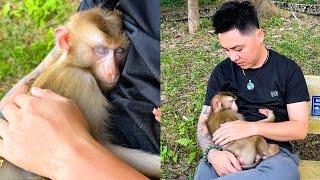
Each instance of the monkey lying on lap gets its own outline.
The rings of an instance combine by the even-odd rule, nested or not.
[[[259,164],[261,160],[275,155],[279,152],[279,146],[275,144],[268,144],[264,138],[260,136],[254,136],[244,138],[230,142],[222,146],[222,150],[225,150],[233,153],[240,161],[242,169],[248,169],[253,168]],[[211,111],[207,123],[208,128],[210,133],[212,134],[219,128],[221,124],[231,121],[240,120],[244,120],[243,116],[237,112],[238,108],[235,102],[236,96],[229,92],[219,92],[212,98],[211,105]],[[260,122],[274,122],[275,117],[272,111],[267,109],[259,109],[259,112],[267,116],[268,117]]]
[[[122,28],[122,21],[120,13],[116,11],[109,11],[96,8],[90,10],[77,13],[71,17],[65,26],[58,28],[55,32],[58,46],[62,49],[63,53],[59,60],[45,70],[33,83],[31,87],[39,87],[45,89],[49,89],[65,97],[72,99],[83,113],[88,122],[91,135],[101,144],[121,159],[139,171],[148,176],[153,177],[160,177],[160,160],[159,156],[136,150],[125,148],[108,143],[110,136],[104,132],[105,125],[111,125],[108,110],[110,110],[110,104],[100,90],[109,91],[117,84],[120,73],[119,69],[124,62],[127,54],[128,40]],[[0,168],[0,179],[45,179],[25,171],[5,161]]]

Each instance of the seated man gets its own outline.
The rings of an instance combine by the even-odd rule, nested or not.
[[[263,42],[264,38],[264,31],[260,29],[256,11],[251,3],[247,1],[243,2],[238,2],[234,1],[223,4],[219,10],[217,10],[213,18],[213,25],[221,46],[229,57],[216,66],[212,72],[208,82],[206,97],[203,109],[199,117],[197,134],[199,145],[204,152],[204,156],[207,162],[201,160],[195,175],[195,180],[220,178],[218,179],[251,180],[268,180],[273,179],[292,180],[299,179],[299,173],[298,169],[299,161],[299,157],[292,153],[292,147],[289,141],[303,139],[307,136],[308,122],[308,114],[307,101],[309,101],[309,96],[305,80],[300,67],[293,61],[271,49],[267,49]],[[215,149],[213,144],[219,145],[223,145],[231,141],[251,136],[258,135],[265,137],[269,142],[276,143],[280,146],[280,153],[274,156],[264,160],[255,168],[248,170],[242,170],[239,161],[232,153]],[[229,91],[237,96],[237,103],[239,107],[239,113],[243,115],[246,121],[240,121],[228,122],[217,130],[212,138],[206,126],[206,122],[210,111],[210,102],[213,96],[220,91]],[[275,123],[266,123],[257,121],[266,118],[263,114],[259,113],[259,108],[266,108],[272,110],[275,115]]]

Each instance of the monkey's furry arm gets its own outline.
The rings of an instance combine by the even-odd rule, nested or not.
[[[0,111],[1,111],[4,105],[11,99],[10,97],[14,96],[25,89],[26,92],[28,88],[29,88],[31,84],[44,70],[45,69],[58,60],[62,53],[62,51],[56,46],[55,46],[44,59],[34,70],[23,78],[7,92],[3,98],[0,102]]]

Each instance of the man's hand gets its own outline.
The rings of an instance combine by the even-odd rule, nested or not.
[[[257,134],[257,127],[256,127],[254,122],[249,122],[241,120],[236,120],[238,121],[227,122],[223,124],[221,124],[221,126],[218,130],[217,129],[213,135],[212,139],[214,143],[222,146],[228,143],[229,142],[239,139],[249,137]]]
[[[208,160],[211,164],[219,176],[224,176],[229,174],[238,172],[242,170],[239,162],[233,154],[227,151],[210,150],[208,156]]]
[[[12,103],[14,102],[14,98],[18,95],[24,93],[26,93],[28,91],[28,87],[25,85],[20,85],[22,86],[17,86],[12,93],[8,94],[2,99],[1,98],[0,105],[0,112],[2,111],[3,107],[7,104]]]
[[[13,103],[6,104],[3,110],[3,114],[6,120],[0,119],[0,135],[3,139],[0,142],[0,155],[12,163],[25,169],[46,177],[52,178],[56,178],[53,173],[59,173],[64,163],[71,161],[70,155],[77,151],[76,147],[81,141],[91,139],[85,119],[81,112],[73,102],[48,90],[32,89],[33,96],[22,94],[16,96]]]

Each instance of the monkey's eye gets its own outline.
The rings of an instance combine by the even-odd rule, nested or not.
[[[117,48],[115,51],[116,54],[120,54],[124,53],[124,49],[122,48]]]
[[[120,60],[122,60],[125,53],[125,49],[121,48],[117,48],[116,50],[115,48],[115,57]]]
[[[109,49],[101,46],[99,47],[94,48],[94,52],[98,55],[103,56],[107,55],[109,53]]]

